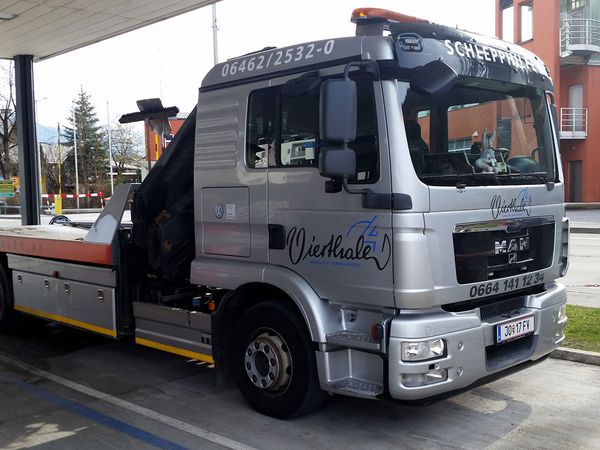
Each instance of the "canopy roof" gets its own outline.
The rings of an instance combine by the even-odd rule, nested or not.
[[[213,3],[219,0],[39,0],[0,0],[0,59],[10,59],[17,55],[33,55],[35,62],[113,37],[120,34],[140,28]]]

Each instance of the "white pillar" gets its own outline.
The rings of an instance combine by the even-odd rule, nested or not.
[[[114,191],[113,171],[112,166],[113,163],[112,158],[112,144],[111,129],[110,120],[109,103],[107,100],[107,106],[108,140],[109,160],[110,174],[111,196],[113,195]]]
[[[212,2],[212,19],[213,41],[213,46],[214,64],[216,65],[218,62],[218,45],[217,34],[218,30],[217,23],[216,8],[216,4]]]

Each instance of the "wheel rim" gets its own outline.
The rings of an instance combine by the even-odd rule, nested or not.
[[[244,366],[248,377],[253,384],[261,390],[272,391],[281,391],[286,389],[290,382],[292,371],[292,360],[288,345],[285,341],[278,333],[273,330],[269,329],[256,336],[248,345],[245,351]]]

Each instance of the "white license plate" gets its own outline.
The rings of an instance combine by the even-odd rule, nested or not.
[[[520,319],[502,323],[496,326],[496,343],[503,343],[534,333],[534,316],[528,316]]]

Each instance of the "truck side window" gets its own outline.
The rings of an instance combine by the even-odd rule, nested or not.
[[[248,102],[248,114],[246,132],[246,155],[248,167],[255,168],[280,167],[317,167],[319,147],[330,144],[326,142],[319,142],[319,89],[299,95],[287,94],[281,90],[280,86],[255,91],[250,94]],[[349,180],[350,184],[374,184],[379,178],[379,147],[373,83],[371,76],[363,74],[352,75],[357,84],[357,97],[358,107],[356,140],[349,145],[356,152],[357,168],[356,175]]]
[[[316,150],[318,146],[319,126],[319,97],[318,92],[310,92],[299,95],[287,95],[282,93],[280,97],[281,111],[281,133],[279,161],[282,166],[316,166],[318,163]]]
[[[246,155],[247,165],[252,168],[267,168],[269,164],[269,157],[272,161],[275,143],[275,104],[274,100],[275,94],[273,87],[252,92],[249,97],[246,133]]]

